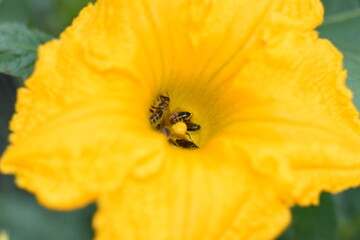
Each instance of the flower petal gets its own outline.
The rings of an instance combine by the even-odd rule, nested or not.
[[[271,0],[252,1],[246,0],[239,1],[231,0],[219,1],[197,0],[193,1],[177,0],[165,1],[161,0],[151,1],[123,1],[105,0],[99,2],[99,5],[106,5],[109,12],[114,12],[113,16],[117,21],[117,25],[127,26],[127,30],[135,35],[135,39],[129,39],[118,43],[125,46],[133,44],[139,47],[136,57],[139,67],[139,71],[143,72],[150,79],[160,84],[167,82],[171,83],[175,77],[181,82],[205,78],[209,78],[214,74],[241,49],[246,49],[247,42],[251,41],[259,22],[266,22],[265,16],[271,6]],[[251,14],[247,11],[251,6],[253,10]],[[122,35],[122,32],[113,34]]]
[[[278,1],[275,5],[275,10],[272,17],[273,21],[278,24],[278,28],[279,32],[284,32],[285,29],[289,28],[301,30],[312,30],[322,23],[323,20],[324,10],[320,0],[288,0],[286,1]]]
[[[133,109],[124,108],[120,102],[125,99],[116,97],[93,96],[94,98],[68,107],[55,117],[47,120],[46,122],[29,132],[30,137],[23,137],[7,149],[2,158],[1,169],[4,173],[16,173],[18,185],[36,194],[40,202],[49,207],[57,209],[67,209],[81,206],[95,199],[100,192],[118,188],[129,169],[133,167],[141,161],[143,165],[149,162],[161,161],[161,150],[166,142],[150,129],[142,117]],[[134,124],[138,131],[123,131],[128,128],[134,128]]]
[[[244,93],[242,101],[235,108],[237,112],[227,120],[234,122],[223,133],[227,135],[236,135],[237,139],[234,144],[245,146],[253,156],[255,162],[263,152],[271,152],[280,157],[288,160],[297,180],[293,189],[296,203],[304,205],[317,202],[321,191],[337,192],[360,184],[360,162],[359,158],[360,140],[360,128],[358,112],[351,101],[351,92],[344,86],[345,74],[342,68],[342,56],[328,41],[319,39],[315,33],[300,33],[288,32],[274,39],[263,52],[255,53],[241,71],[234,85],[238,92],[234,96]]]
[[[175,84],[180,86],[202,82],[205,78],[207,83],[216,81],[219,85],[234,75],[247,60],[249,52],[262,47],[264,43],[279,33],[296,28],[308,30],[321,23],[323,10],[320,0],[294,0],[290,1],[280,0],[275,1],[269,0],[224,0],[220,1],[202,0],[189,1],[185,0],[126,1],[102,0],[97,3],[91,17],[86,17],[87,25],[82,23],[80,27],[72,27],[62,37],[69,35],[73,36],[78,31],[84,46],[88,62],[95,68],[111,69],[116,68],[128,68],[132,63],[132,70],[141,74],[146,81],[154,83],[155,87],[164,89]],[[86,31],[82,30],[82,25],[86,25]]]
[[[271,239],[276,237],[286,226],[289,222],[290,216],[288,208],[277,197],[271,186],[266,182],[261,182],[248,172],[239,162],[246,162],[246,156],[237,156],[240,160],[236,167],[231,161],[223,160],[221,155],[206,156],[206,161],[200,158],[202,153],[198,151],[192,153],[201,155],[194,157],[190,153],[187,160],[175,154],[168,158],[164,170],[153,178],[141,179],[135,174],[127,179],[126,184],[117,190],[102,196],[99,201],[99,209],[95,217],[94,224],[97,234],[95,238],[99,240],[106,239],[191,239]]]

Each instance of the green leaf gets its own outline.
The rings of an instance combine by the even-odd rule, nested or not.
[[[37,49],[39,45],[51,39],[52,37],[44,33],[34,29],[28,28],[27,26],[20,24],[10,23],[12,24],[0,24],[0,72],[25,79],[29,76],[33,69],[34,63],[37,57]]]
[[[322,193],[320,201],[320,205],[317,207],[310,207],[304,208],[296,207],[292,209],[292,213],[293,219],[291,225],[287,230],[278,240],[287,240],[291,239],[296,240],[311,239],[322,239],[331,240],[335,239],[335,237],[337,222],[332,199],[331,195],[327,193]]]
[[[333,199],[335,208],[335,212],[339,224],[336,239],[341,240],[349,240],[360,239],[360,228],[359,230],[360,222],[360,204],[359,206],[360,198],[360,189],[359,188],[355,189],[351,189],[344,192],[340,194],[333,196]]]
[[[320,37],[329,39],[344,55],[344,66],[348,71],[347,85],[351,88],[354,94],[354,102],[358,109],[360,109],[360,33],[359,29],[360,23],[360,2],[353,0],[347,0],[337,1],[329,0],[324,2],[326,12],[329,9],[331,13],[326,15],[324,24],[318,28],[320,33]]]
[[[52,211],[44,208],[38,204],[34,196],[26,192],[16,188],[14,184],[14,178],[11,176],[0,175],[0,190],[1,194],[0,203],[0,230],[6,231],[8,233],[11,240],[88,240],[93,239],[93,234],[91,226],[92,217],[96,209],[94,205],[91,205],[84,208],[73,211],[65,212],[67,211]]]
[[[360,3],[359,0],[340,0],[336,1],[332,0],[325,0],[321,1],[323,2],[325,9],[325,21],[326,21],[330,20],[333,16],[339,13],[342,13],[356,9],[360,7]]]
[[[54,2],[58,10],[61,14],[63,16],[64,22],[67,24],[65,25],[70,25],[70,24],[74,18],[75,17],[78,15],[80,10],[84,7],[91,2],[92,3],[96,2],[94,1],[96,0],[76,0],[78,1],[70,0],[54,0]]]

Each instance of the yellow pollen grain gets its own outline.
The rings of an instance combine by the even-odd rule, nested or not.
[[[173,130],[174,133],[180,135],[185,135],[187,131],[187,126],[184,122],[180,121],[181,122],[178,122],[174,124],[171,126]]]

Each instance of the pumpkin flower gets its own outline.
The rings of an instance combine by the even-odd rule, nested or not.
[[[71,210],[97,201],[98,208],[93,222],[97,239],[188,239],[274,239],[290,224],[290,206],[316,204],[322,191],[334,193],[360,184],[360,127],[358,113],[351,101],[352,95],[345,85],[346,74],[342,65],[342,56],[327,39],[319,39],[315,29],[323,20],[323,8],[319,0],[98,0],[97,4],[89,4],[59,38],[40,47],[35,71],[19,91],[15,114],[11,122],[10,145],[2,156],[1,171],[8,174],[15,174],[17,185],[35,194],[41,204],[51,209]],[[200,129],[191,131],[195,123]]]

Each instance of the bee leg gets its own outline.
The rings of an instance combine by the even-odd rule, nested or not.
[[[158,130],[162,129],[164,127],[165,123],[166,122],[162,121],[159,123],[158,124],[156,127]]]
[[[152,109],[159,110],[163,110],[165,108],[157,106],[152,106]]]
[[[190,134],[186,132],[186,135],[189,137],[190,141],[193,141]]]

